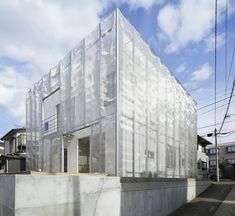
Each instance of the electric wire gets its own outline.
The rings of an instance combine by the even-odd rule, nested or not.
[[[208,134],[212,134],[215,132],[213,130],[209,130],[211,131],[203,132],[204,135],[199,135],[202,136],[208,136]],[[230,127],[229,129],[225,129],[228,131],[223,133],[229,133],[235,131],[233,127],[232,130]]]
[[[218,133],[220,133],[222,129],[228,114],[228,110],[229,110],[232,98],[233,92],[234,92],[235,84],[235,75],[234,77],[232,89],[230,95],[229,101],[228,102],[226,111],[221,125]]]
[[[227,132],[224,133],[226,134],[220,134],[218,135],[224,136],[228,136],[234,133],[235,133],[235,130]],[[208,137],[208,133],[207,133],[203,135],[199,135],[202,137]],[[209,133],[210,133],[210,132],[209,131]],[[212,132],[211,131],[211,133],[212,133]]]
[[[227,52],[228,54],[227,50],[227,46],[228,48],[227,43],[228,45],[227,40],[228,42],[227,37],[227,31],[228,33],[227,28],[228,30],[227,25],[227,14],[228,4],[228,0],[226,0],[225,13],[225,57],[224,66],[225,76],[224,83],[225,81],[224,86],[224,90],[225,90],[224,94],[224,98],[226,98],[227,94],[226,87],[227,89],[226,85],[227,79]],[[219,120],[221,120],[223,115],[223,110],[221,110],[219,118]],[[226,104],[226,101],[222,102],[225,104]]]
[[[226,99],[226,92],[227,94],[226,90],[227,86],[226,88],[227,76],[227,50],[228,46],[226,45],[228,45],[227,40],[227,34],[228,30],[227,26],[228,28],[227,22],[228,24],[227,20],[228,16],[228,0],[226,0],[226,4],[225,15],[225,96],[224,96]]]
[[[207,107],[214,105],[223,101],[230,98],[231,97],[226,97],[228,98],[224,98],[215,102],[208,104],[204,106],[200,107],[197,109],[198,111]],[[235,96],[235,95],[232,95],[232,97]],[[215,106],[214,108],[216,108]]]
[[[198,114],[198,116],[201,116],[207,113],[214,111],[214,107],[213,109],[211,109],[202,113]],[[225,104],[224,104],[220,106],[217,106],[217,111],[220,107],[221,108],[225,106],[227,105]],[[232,105],[235,101],[235,100],[231,102]]]
[[[198,130],[210,127],[214,126],[215,124],[210,124],[212,125],[207,125],[196,129],[198,129]],[[235,120],[231,121],[224,122],[224,124],[232,123],[235,122]],[[216,125],[220,125],[222,122],[218,123],[217,122]]]
[[[235,46],[234,46],[232,55],[231,59],[229,72],[227,82],[225,91],[225,95],[226,95],[228,88],[230,79],[230,75],[232,70],[233,63],[235,51]]]
[[[209,95],[208,95],[204,97],[200,97],[200,99],[196,101],[198,102],[198,103],[205,100],[209,100],[207,99],[209,98],[213,99],[212,98],[214,99],[214,93]],[[223,90],[218,93],[216,94],[221,96],[218,97],[220,97],[225,95],[225,90]]]
[[[214,78],[214,92],[215,96],[214,105],[214,118],[215,132],[216,134],[216,121],[217,123],[216,117],[216,113],[217,97],[217,0],[215,0],[215,27],[214,31],[215,29],[214,35],[215,33],[215,42],[214,40],[215,45],[214,62],[215,71],[213,72],[215,73]]]
[[[220,93],[219,97],[217,93],[217,99],[220,99],[218,100],[223,99],[224,99],[224,96],[225,92],[223,91],[221,95]],[[213,97],[207,98],[206,99],[207,102],[214,100],[214,95]],[[197,104],[204,104],[201,102],[199,103],[198,101]]]

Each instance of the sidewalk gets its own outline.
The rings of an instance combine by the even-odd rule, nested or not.
[[[234,186],[230,193],[228,195],[218,209],[214,215],[215,216],[235,216],[235,186]]]

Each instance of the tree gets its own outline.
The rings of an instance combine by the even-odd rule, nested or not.
[[[230,163],[229,162],[224,160],[224,161],[219,162],[219,168],[223,170],[224,170],[225,167],[230,165]]]

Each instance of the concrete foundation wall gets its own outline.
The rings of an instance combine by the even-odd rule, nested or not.
[[[208,187],[210,183],[209,181],[200,181],[198,182],[193,179],[147,179],[137,179],[131,178],[127,179],[118,177],[82,175],[12,175],[0,175],[0,216],[43,216],[47,215],[68,216],[132,216],[166,215],[195,197],[195,195],[200,193]]]
[[[168,214],[187,202],[191,201],[197,195],[204,191],[211,183],[208,181],[195,181],[195,179],[174,179],[176,180],[169,179],[161,180],[155,179],[159,181],[153,182],[136,182],[127,183],[129,182],[122,183],[121,206],[121,210],[122,216],[139,216],[152,215],[163,216]]]
[[[15,186],[16,184],[15,204],[15,216],[30,216],[32,215],[37,216],[54,215],[58,216],[97,215],[97,216],[110,215],[119,216],[120,196],[120,186],[119,179],[113,177],[89,176],[57,176],[16,176]]]
[[[0,176],[0,216],[14,216],[14,214],[15,208],[14,210],[15,202],[15,176],[11,175],[7,176]]]

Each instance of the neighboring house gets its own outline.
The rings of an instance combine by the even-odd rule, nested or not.
[[[4,153],[4,143],[1,139],[0,141],[0,155],[3,155]]]
[[[2,165],[2,167],[4,167],[5,172],[14,172],[25,171],[26,169],[26,129],[24,128],[14,128],[4,135],[1,139],[4,143],[4,153],[0,158]]]
[[[168,69],[161,62],[159,58],[118,10],[117,10],[98,25],[96,29],[85,38],[37,83],[27,95],[27,112],[26,116],[27,140],[27,164],[29,170],[40,170],[50,172],[68,172],[72,173],[85,172],[96,172],[119,176],[138,177],[144,176],[165,177],[196,177],[197,130],[196,111],[196,104],[191,97]]]
[[[235,142],[228,142],[230,143],[226,143],[218,144],[218,156],[219,162],[226,161],[230,163],[231,165],[235,165]],[[210,169],[215,171],[216,169],[216,152],[215,145],[209,145],[207,149],[207,153],[209,157],[209,165]]]
[[[209,158],[207,154],[206,149],[207,145],[209,145],[213,144],[204,138],[198,135],[197,148],[197,164],[198,178],[204,178],[208,177],[209,171]]]
[[[17,152],[21,151],[25,151],[26,145],[26,129],[24,128],[14,128],[5,134],[5,135],[0,139],[4,141],[5,151],[4,153],[5,155],[10,154],[14,154]]]
[[[3,171],[4,168],[3,163],[1,159],[1,155],[5,154],[4,153],[4,142],[0,140],[0,173],[2,169]]]

